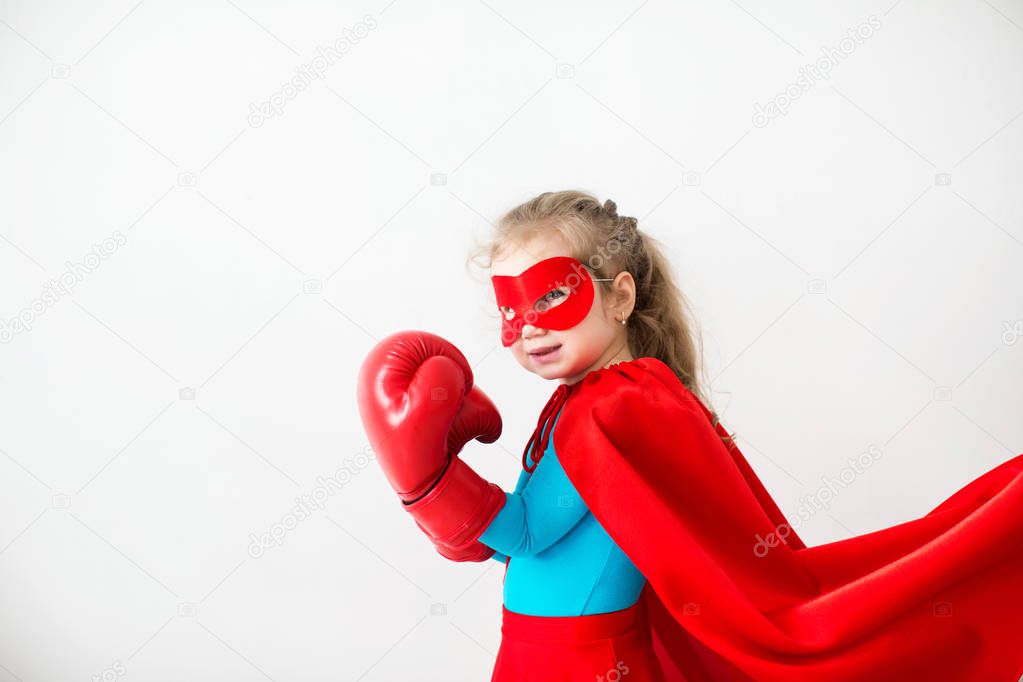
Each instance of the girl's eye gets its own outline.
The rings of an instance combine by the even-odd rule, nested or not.
[[[515,311],[511,308],[507,306],[499,306],[499,309],[504,319],[511,321],[515,315]]]
[[[534,308],[539,312],[543,312],[559,305],[567,298],[569,291],[567,287],[560,287],[552,290],[536,301]]]

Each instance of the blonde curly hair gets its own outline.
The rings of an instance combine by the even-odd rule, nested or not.
[[[719,416],[712,409],[704,388],[706,384],[702,337],[688,299],[678,287],[660,243],[640,229],[636,218],[618,215],[616,203],[609,199],[602,203],[592,195],[577,189],[542,193],[509,210],[500,218],[489,241],[476,244],[467,261],[487,270],[503,248],[510,244],[524,245],[532,238],[551,229],[558,231],[571,246],[573,256],[589,267],[595,278],[613,278],[621,271],[631,272],[636,284],[635,307],[630,317],[627,333],[629,346],[635,357],[653,357],[665,363],[678,377],[685,387],[712,412],[715,427]],[[610,282],[596,282],[606,293],[610,293]]]

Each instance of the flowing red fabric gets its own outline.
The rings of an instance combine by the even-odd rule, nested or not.
[[[1023,455],[1017,456],[975,479],[921,518],[848,539],[806,548],[765,488],[725,430],[665,364],[653,358],[639,358],[590,373],[568,391],[553,438],[561,465],[596,518],[649,581],[642,595],[654,646],[669,682],[915,680],[969,682],[1017,682],[1023,672]],[[782,538],[766,552],[759,539]]]

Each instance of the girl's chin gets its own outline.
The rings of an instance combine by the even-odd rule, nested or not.
[[[550,380],[569,378],[576,376],[585,369],[579,368],[577,363],[564,360],[556,363],[541,365],[531,364],[530,368],[533,373],[545,379]]]

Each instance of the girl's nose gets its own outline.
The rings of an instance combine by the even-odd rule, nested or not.
[[[522,330],[522,338],[527,339],[542,335],[547,332],[545,329],[533,326],[534,325],[524,324]]]

